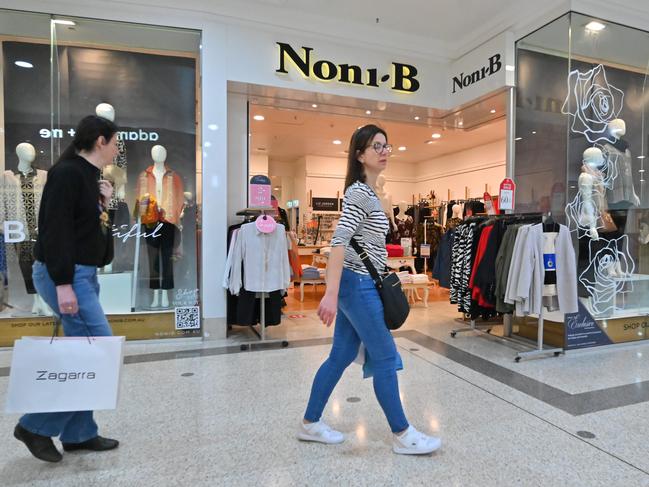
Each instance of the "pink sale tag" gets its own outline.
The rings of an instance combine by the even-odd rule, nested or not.
[[[268,215],[260,215],[256,220],[256,228],[262,233],[273,233],[277,225],[276,221],[272,217]]]

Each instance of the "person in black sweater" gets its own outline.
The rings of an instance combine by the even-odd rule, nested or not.
[[[73,142],[49,171],[41,202],[38,220],[38,235],[34,250],[36,260],[33,266],[34,285],[38,293],[60,318],[66,336],[109,336],[113,333],[99,302],[99,288],[97,278],[97,268],[109,264],[113,257],[111,225],[106,211],[112,195],[112,186],[108,181],[100,180],[100,169],[112,162],[117,153],[117,127],[113,122],[94,115],[83,118],[76,129]],[[47,462],[58,462],[63,458],[51,439],[59,435],[64,451],[83,450],[102,451],[117,448],[118,441],[99,436],[92,411],[39,413],[23,415],[14,431],[14,436],[25,444],[35,457]]]

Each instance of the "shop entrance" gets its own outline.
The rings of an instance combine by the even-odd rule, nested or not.
[[[287,229],[290,243],[290,286],[280,299],[268,298],[266,306],[280,306],[281,312],[266,313],[268,337],[276,338],[321,336],[330,333],[318,321],[315,312],[324,293],[329,246],[342,210],[349,139],[358,127],[372,123],[385,129],[393,149],[382,183],[382,203],[391,223],[391,230],[386,240],[390,255],[390,266],[403,274],[413,308],[429,313],[437,306],[450,307],[448,292],[432,275],[441,236],[451,218],[485,211],[484,195],[495,196],[506,171],[506,153],[505,93],[499,93],[452,113],[414,106],[231,83],[229,87],[229,173],[229,222],[232,230],[263,213],[251,203],[249,182],[255,177],[264,176],[270,186],[270,214]],[[228,321],[230,334],[252,337],[251,322],[238,323],[236,299],[229,295]],[[245,318],[252,319],[256,327],[257,316],[249,313]],[[238,161],[247,161],[245,175]],[[274,262],[272,272],[278,271],[280,264]]]

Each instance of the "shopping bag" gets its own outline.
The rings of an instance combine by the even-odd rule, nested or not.
[[[115,409],[117,406],[123,358],[124,337],[111,337],[63,337],[54,339],[42,337],[24,337],[15,342],[10,372],[6,406],[5,410],[9,413],[28,413],[78,411]]]

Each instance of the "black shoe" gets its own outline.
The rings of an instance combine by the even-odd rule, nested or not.
[[[46,436],[35,434],[27,430],[19,424],[15,428],[14,433],[14,437],[25,444],[34,457],[47,462],[55,463],[62,460],[62,455],[55,446],[51,438]]]
[[[118,447],[119,443],[117,440],[105,438],[98,436],[96,437],[81,443],[62,443],[63,448],[66,452],[79,450],[102,451],[112,450]]]

